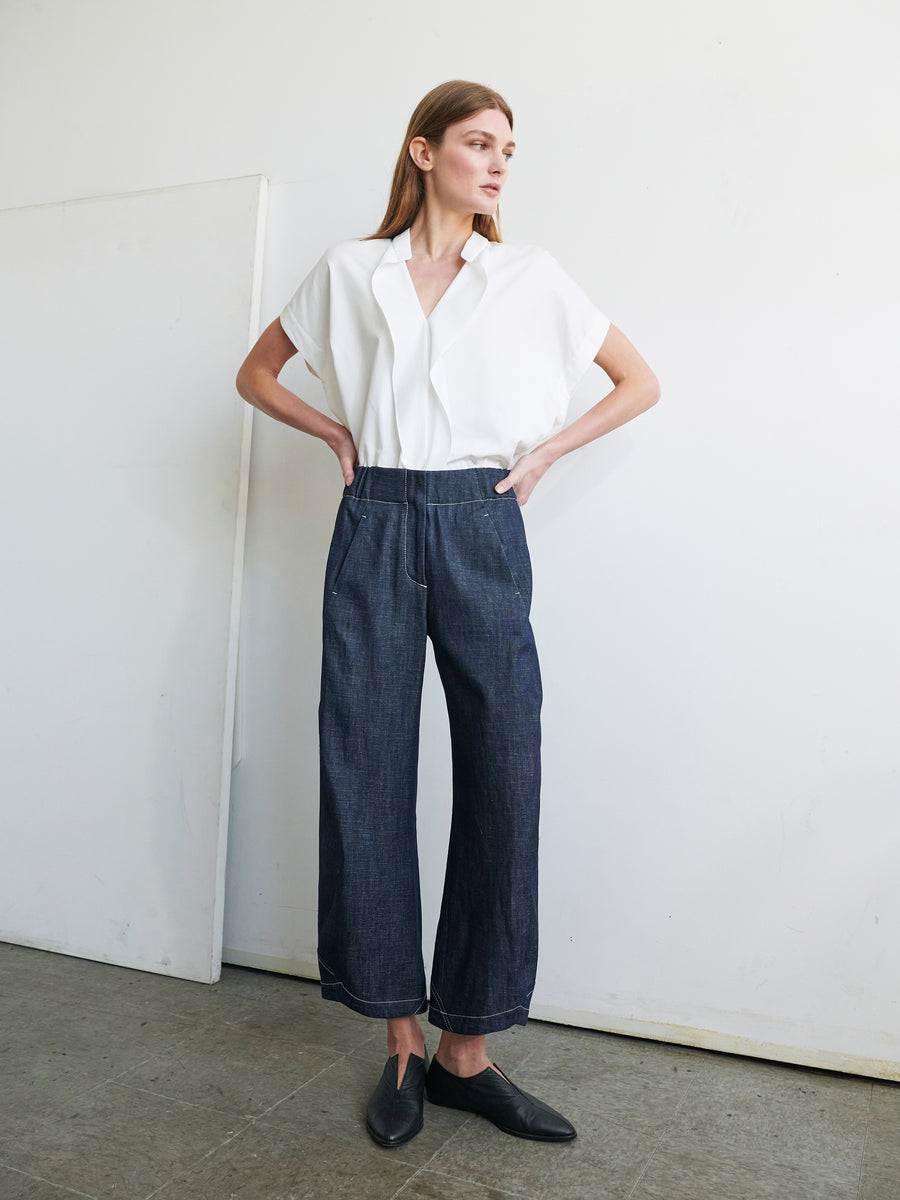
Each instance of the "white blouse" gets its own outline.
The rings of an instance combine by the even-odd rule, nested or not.
[[[429,470],[490,466],[506,468],[562,427],[571,393],[603,344],[610,322],[548,252],[536,247],[494,243],[474,231],[461,250],[465,263],[426,319],[406,264],[412,253],[408,229],[391,239],[343,242],[326,251],[283,310],[280,319],[284,331],[321,380],[329,407],[352,434],[361,465]]]

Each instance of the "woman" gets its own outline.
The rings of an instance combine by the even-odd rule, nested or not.
[[[251,352],[237,376],[238,392],[264,413],[323,440],[336,455],[346,484],[326,569],[320,725],[321,758],[319,956],[323,995],[387,1022],[388,1061],[367,1108],[367,1128],[379,1145],[398,1146],[422,1129],[424,1092],[432,1102],[482,1114],[507,1133],[547,1141],[568,1141],[576,1132],[564,1117],[514,1085],[487,1058],[484,1034],[526,1021],[536,971],[540,676],[529,619],[531,572],[519,509],[556,459],[628,421],[658,400],[657,380],[639,354],[544,250],[501,243],[496,215],[513,151],[511,110],[499,94],[478,84],[454,80],[434,88],[414,111],[396,167],[387,212],[375,235],[328,249]],[[453,751],[453,819],[429,997],[423,971],[415,813],[419,707],[426,638],[430,636],[448,703]],[[299,351],[319,379],[336,421],[309,406],[277,381],[285,362]],[[615,385],[590,411],[563,429],[569,395],[593,360]],[[429,1067],[418,1013],[443,1030]]]

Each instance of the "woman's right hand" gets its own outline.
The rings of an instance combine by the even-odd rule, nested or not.
[[[344,427],[340,427],[341,432],[337,434],[331,447],[338,459],[345,484],[349,486],[354,480],[357,463],[357,451],[351,435]]]

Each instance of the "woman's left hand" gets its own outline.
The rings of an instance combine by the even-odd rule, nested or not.
[[[519,459],[506,477],[494,486],[498,495],[506,492],[514,487],[518,504],[521,507],[527,502],[539,481],[555,460],[555,456],[547,453],[544,446],[540,446]]]
[[[545,472],[558,458],[619,427],[655,404],[659,397],[659,385],[655,375],[632,344],[616,326],[610,326],[603,343],[594,360],[606,373],[615,386],[608,394],[574,422],[521,458],[510,471],[508,475],[495,486],[495,491],[501,494],[515,486],[519,506],[525,504]]]

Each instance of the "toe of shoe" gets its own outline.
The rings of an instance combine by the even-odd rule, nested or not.
[[[548,1141],[568,1141],[573,1139],[577,1136],[577,1132],[570,1122],[559,1114],[555,1114],[552,1119],[547,1117],[542,1114],[539,1120],[531,1124],[529,1136]]]
[[[553,1110],[548,1110],[541,1106],[520,1106],[494,1116],[494,1123],[506,1132],[529,1139],[552,1141],[568,1141],[576,1137],[576,1130],[568,1120]]]
[[[539,1136],[547,1140],[562,1141],[570,1140],[577,1136],[576,1130],[569,1120],[556,1110],[546,1103],[524,1092],[525,1097],[529,1102],[526,1122],[532,1132],[532,1136]]]
[[[389,1148],[401,1145],[413,1138],[421,1129],[423,1124],[421,1120],[412,1124],[408,1122],[373,1121],[367,1117],[366,1124],[367,1130],[375,1142],[384,1147]]]

